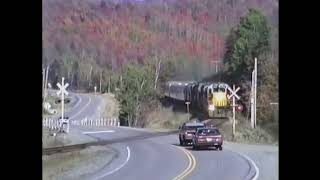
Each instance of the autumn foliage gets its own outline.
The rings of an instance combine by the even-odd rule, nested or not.
[[[156,53],[166,54],[170,60],[174,60],[177,56],[190,57],[190,59],[202,62],[221,61],[225,51],[225,40],[230,28],[239,22],[239,17],[245,15],[249,7],[256,7],[260,9],[267,15],[272,25],[277,23],[277,1],[271,0],[246,0],[242,2],[234,0],[155,0],[139,2],[135,1],[108,1],[98,0],[94,1],[86,0],[81,1],[75,0],[43,0],[43,43],[44,55],[43,59],[46,64],[50,64],[55,60],[64,61],[71,56],[76,60],[85,59],[100,66],[110,68],[115,71],[120,70],[125,63],[134,62],[142,64],[147,62],[150,56]]]

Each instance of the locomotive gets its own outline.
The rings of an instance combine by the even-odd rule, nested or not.
[[[165,84],[165,96],[172,99],[185,102],[190,102],[191,108],[199,110],[207,114],[208,117],[213,117],[218,114],[225,113],[230,108],[231,104],[230,100],[227,98],[228,94],[228,89],[229,85],[225,83],[221,82],[215,83],[206,82],[202,83],[203,82],[189,81],[170,81]]]

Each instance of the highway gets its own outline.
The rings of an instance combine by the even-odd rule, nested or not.
[[[178,134],[170,134],[162,136],[152,137],[151,132],[147,130],[124,127],[79,127],[71,126],[70,131],[85,132],[90,132],[87,135],[98,140],[112,140],[123,139],[112,143],[109,145],[118,152],[118,156],[109,164],[99,171],[92,174],[85,175],[80,179],[105,179],[112,180],[151,179],[155,180],[190,179],[198,180],[202,179],[231,180],[243,180],[252,179],[257,173],[255,166],[244,157],[230,150],[226,149],[222,151],[210,150],[194,150],[190,147],[180,147],[178,144]],[[102,104],[102,100],[98,96],[81,94],[71,94],[72,99],[75,100],[75,105],[67,114],[71,121],[76,121],[86,117],[94,118],[99,116],[98,114]],[[131,138],[138,136],[145,136],[145,138]]]

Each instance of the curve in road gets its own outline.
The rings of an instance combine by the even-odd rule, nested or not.
[[[97,172],[86,176],[86,179],[123,179],[152,179],[157,180],[170,179],[174,179],[178,180],[186,178],[191,179],[218,179],[243,180],[252,177],[252,174],[258,174],[255,169],[253,164],[238,154],[228,150],[220,151],[206,150],[194,151],[189,147],[181,147],[177,145],[177,135],[166,135],[168,136],[155,137],[144,139],[133,140],[125,142],[111,144],[110,146],[119,152],[118,157],[112,161],[109,165]],[[81,94],[78,95],[79,101],[78,105],[69,112],[69,116],[76,120],[83,118],[96,116],[96,110],[101,102],[99,98],[95,96]],[[125,137],[131,137],[145,133],[144,131],[127,128],[108,127],[103,130],[115,131],[111,133],[105,133],[87,134],[91,137],[101,140],[110,140]],[[101,131],[103,128],[89,127],[81,127],[76,130],[83,131]],[[127,160],[128,154],[127,147],[130,147],[130,159]]]

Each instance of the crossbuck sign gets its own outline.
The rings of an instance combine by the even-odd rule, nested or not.
[[[57,85],[59,88],[60,89],[57,93],[57,95],[60,95],[62,93],[67,96],[68,96],[68,91],[67,93],[66,88],[70,85],[68,83],[64,84],[64,78],[62,78],[62,85],[59,83],[57,83]]]
[[[62,122],[60,127],[62,128],[65,123],[67,125],[67,129],[66,131],[68,134],[69,130],[69,121],[68,119],[64,119],[64,95],[68,95],[68,91],[67,93],[66,89],[69,85],[68,83],[64,84],[64,77],[62,77],[62,84],[58,83],[57,82],[57,86],[58,86],[60,90],[57,93],[57,95],[60,95],[61,93],[61,120]]]
[[[240,97],[236,94],[240,89],[240,87],[238,87],[238,88],[234,90],[235,89],[232,90],[229,86],[227,87],[231,94],[232,95],[228,96],[228,99],[231,99],[234,95],[239,101]]]

